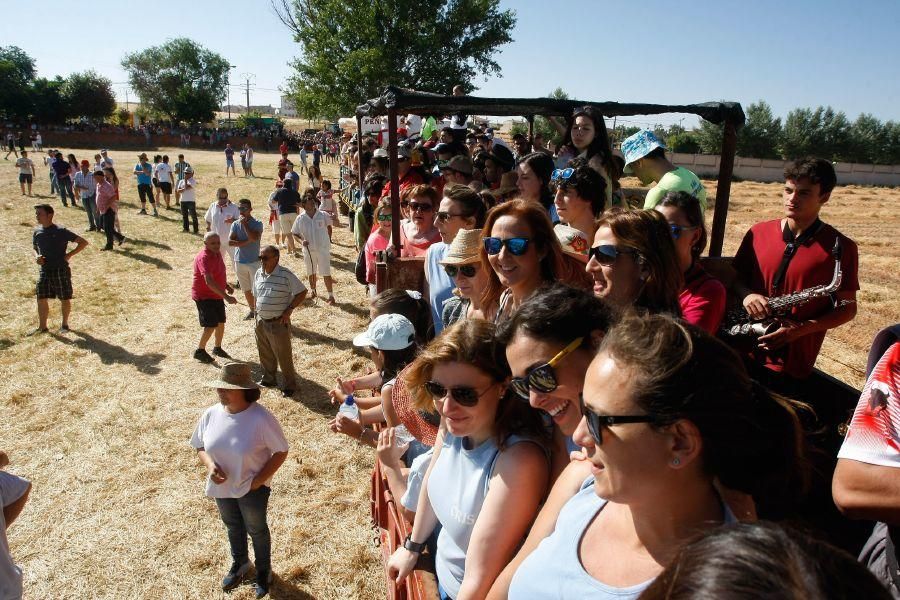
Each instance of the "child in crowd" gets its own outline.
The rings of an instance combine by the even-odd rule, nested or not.
[[[366,275],[370,296],[374,298],[376,294],[376,253],[387,249],[390,241],[391,234],[392,216],[390,199],[385,198],[380,200],[375,212],[375,220],[377,227],[369,236],[364,248],[366,265]]]
[[[328,293],[327,304],[332,305],[336,304],[333,292],[333,279],[331,275],[330,264],[331,241],[328,235],[328,217],[317,209],[316,191],[309,189],[304,192],[302,203],[304,211],[296,220],[291,232],[301,243],[305,249],[304,255],[304,263],[310,284],[311,298],[317,298],[317,290],[316,286],[318,276],[322,276]]]
[[[327,216],[330,222],[327,228],[328,232],[329,240],[332,240],[333,225],[337,226],[340,223],[335,202],[333,198],[333,191],[331,182],[328,180],[323,180],[322,186],[317,195],[317,199],[319,203],[319,210]]]
[[[278,190],[282,188],[283,184],[282,180],[275,180],[275,186],[268,199],[268,204],[270,211],[269,221],[274,237],[275,247],[286,248],[286,244],[283,239],[281,224],[278,213],[278,203],[276,196]]]

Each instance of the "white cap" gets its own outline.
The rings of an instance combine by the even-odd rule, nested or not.
[[[404,316],[397,314],[382,314],[373,320],[366,331],[355,336],[353,340],[354,345],[360,347],[371,347],[381,350],[401,350],[407,348],[415,342],[415,332],[413,324]]]
[[[386,149],[382,148],[378,148],[374,151],[373,156],[375,158],[389,158],[389,155]]]

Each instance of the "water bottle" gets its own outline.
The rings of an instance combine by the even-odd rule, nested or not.
[[[339,408],[338,415],[342,414],[353,420],[359,420],[359,410],[355,402],[353,395],[349,394]]]
[[[407,429],[403,424],[401,424],[394,428],[395,442],[397,448],[402,447],[412,442],[415,438]]]

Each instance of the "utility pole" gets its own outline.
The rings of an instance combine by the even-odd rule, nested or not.
[[[227,92],[228,121],[228,126],[230,127],[232,126],[231,121],[231,116],[230,93],[230,70],[237,66],[229,64],[228,67],[228,72],[226,84]]]
[[[246,112],[249,116],[250,108],[250,83],[251,79],[255,79],[255,75],[251,73],[245,73],[241,76],[245,78],[246,86]]]

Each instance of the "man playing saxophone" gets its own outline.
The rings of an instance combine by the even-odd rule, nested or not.
[[[780,317],[777,329],[758,338],[756,347],[751,351],[750,362],[755,377],[770,388],[789,395],[796,395],[800,383],[811,374],[827,330],[851,321],[856,315],[855,297],[858,289],[858,250],[856,244],[833,227],[820,221],[819,214],[837,183],[832,163],[820,158],[802,158],[785,167],[783,199],[784,218],[755,224],[745,235],[733,263],[738,276],[733,289],[750,317],[758,321],[772,316],[771,299],[817,286],[824,286],[835,280],[835,242],[839,239],[841,268],[839,288],[830,296],[813,298]]]

